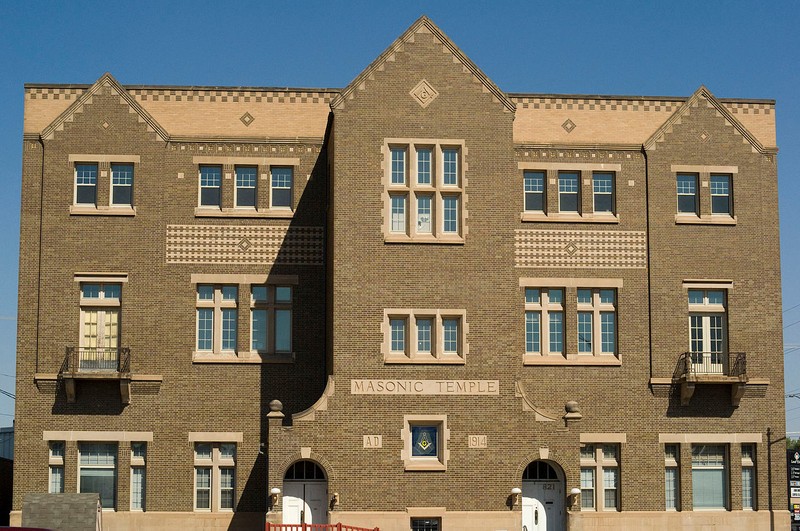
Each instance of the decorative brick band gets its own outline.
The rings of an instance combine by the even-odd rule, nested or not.
[[[168,225],[166,231],[166,262],[173,264],[282,264],[322,266],[323,262],[324,231],[322,227],[245,226],[181,225]]]
[[[535,230],[517,229],[515,233],[515,268],[554,268],[567,267],[640,269],[646,267],[646,237],[644,231],[585,231],[563,230]]]

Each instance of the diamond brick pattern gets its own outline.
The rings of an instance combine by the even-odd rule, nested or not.
[[[644,231],[582,231],[560,230],[539,230],[517,229],[515,233],[515,266],[519,268],[556,268],[560,267],[642,269],[646,267],[646,236]]]

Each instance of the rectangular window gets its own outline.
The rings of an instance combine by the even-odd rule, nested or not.
[[[256,285],[251,287],[251,350],[259,353],[276,354],[288,354],[292,352],[292,304],[293,290],[291,286]]]
[[[463,324],[464,312],[460,310],[421,310],[417,312],[405,310],[384,310],[384,324],[385,336],[383,350],[385,361],[389,363],[463,363],[463,355],[465,348]]]
[[[614,511],[619,511],[619,446],[615,444],[585,444],[580,450],[581,480],[581,510]],[[602,478],[602,483],[598,484],[598,478]]]
[[[578,354],[601,355],[614,355],[616,351],[616,330],[615,326],[616,318],[616,293],[615,289],[597,288],[579,288],[577,292],[578,326]]]
[[[64,493],[64,453],[65,443],[62,441],[51,441],[49,444],[49,484],[48,493]]]
[[[397,353],[405,353],[406,349],[406,319],[395,318],[390,320],[391,334],[391,351]]]
[[[407,152],[405,148],[391,148],[391,184],[398,185],[406,185],[406,154]]]
[[[117,449],[117,443],[79,443],[79,485],[78,492],[87,493],[99,493],[103,509],[116,509]]]
[[[447,195],[442,197],[443,215],[443,226],[442,228],[444,233],[458,233],[458,204],[459,200],[457,196]]]
[[[421,353],[431,353],[432,327],[432,320],[429,318],[417,318],[416,322],[417,332],[417,351]]]
[[[432,185],[432,150],[428,148],[417,148],[417,183],[421,185]],[[393,184],[401,184],[405,181],[397,182],[393,179]]]
[[[726,445],[711,445],[701,444],[692,446],[692,477],[693,505],[694,509],[718,509],[723,510],[728,508],[728,492],[727,488],[728,478],[728,470],[727,449]]]
[[[407,230],[406,225],[406,219],[405,215],[406,211],[406,195],[393,194],[391,197],[391,232],[398,233],[406,233]]]
[[[756,490],[756,464],[755,445],[751,444],[743,444],[741,448],[742,468],[742,507],[746,510],[755,510]]]
[[[235,169],[236,176],[235,207],[251,208],[255,208],[257,203],[257,167],[237,167]]]
[[[111,163],[111,206],[132,206],[132,192],[134,172],[134,168],[133,164],[119,164]]]
[[[98,168],[97,164],[79,163],[75,165],[75,205],[87,205],[96,206],[97,198],[97,172]]]
[[[727,174],[710,174],[711,211],[712,215],[732,215],[731,202],[731,175]]]
[[[689,327],[690,335],[689,340],[693,371],[698,374],[727,374],[728,364],[726,329],[726,290],[714,289],[688,289]]]
[[[563,354],[564,349],[563,322],[563,304],[564,290],[560,288],[537,288],[527,287],[525,291],[525,342],[527,354],[541,354],[546,355]],[[543,353],[542,346],[547,347]]]
[[[452,354],[459,355],[459,319],[453,318],[442,318],[443,342],[443,352],[446,354]]]
[[[208,353],[235,353],[237,348],[238,298],[238,286],[201,284],[197,286],[196,312],[197,316],[197,351]]]
[[[525,211],[542,212],[545,210],[545,190],[544,186],[545,180],[545,172],[539,171],[525,171],[523,175],[524,183],[524,195]]]
[[[593,175],[593,197],[594,203],[593,207],[595,213],[614,213],[614,174],[607,172],[595,172]]]
[[[443,160],[443,184],[446,186],[458,186],[459,177],[458,164],[458,150],[448,148],[442,150]]]
[[[667,510],[679,510],[680,491],[679,470],[679,446],[675,444],[667,444],[665,447],[665,506]]]
[[[431,204],[432,196],[428,194],[417,195],[417,233],[422,234],[430,234],[432,231],[432,202]]]
[[[404,447],[401,454],[404,462],[404,470],[416,470],[445,471],[448,457],[447,442],[450,436],[447,427],[447,420],[446,415],[405,415],[403,435]]]
[[[293,167],[271,167],[271,208],[287,208],[291,209],[293,206]]]
[[[132,511],[144,511],[146,498],[146,442],[131,442],[131,456],[130,460],[131,468],[131,497],[130,499]]]
[[[411,518],[411,531],[441,531],[441,520],[438,518]]]
[[[558,176],[559,196],[559,212],[579,213],[579,172],[559,172]]]
[[[677,209],[678,213],[685,213],[698,215],[698,191],[697,184],[698,178],[697,174],[678,173],[677,178]]]
[[[196,511],[227,512],[234,510],[235,506],[236,472],[236,443],[197,442],[195,446],[194,462],[195,468],[195,500],[194,507]]]
[[[81,314],[78,356],[78,371],[119,371],[120,337],[121,285],[108,283],[81,283],[81,293],[80,302]]]
[[[200,188],[200,206],[206,206],[221,207],[221,196],[222,166],[213,166],[201,165],[199,170]]]

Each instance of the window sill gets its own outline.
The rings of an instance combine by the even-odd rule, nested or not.
[[[461,365],[465,364],[465,360],[463,357],[456,355],[444,355],[438,358],[431,356],[433,355],[426,356],[418,355],[414,357],[410,357],[403,355],[390,355],[385,357],[384,362],[387,364],[431,364],[454,365]]]
[[[620,221],[619,216],[611,213],[587,213],[582,215],[575,213],[554,213],[548,214],[541,212],[522,212],[519,219],[523,222],[547,222],[570,223],[589,223],[618,224]]]
[[[615,356],[611,355],[601,355],[597,356],[591,355],[570,355],[566,358],[560,355],[549,355],[529,354],[525,353],[523,357],[523,365],[548,365],[571,366],[622,366],[621,360]]]
[[[699,216],[691,214],[675,214],[675,224],[695,224],[718,225],[737,225],[737,220],[736,216],[720,215],[709,215]]]
[[[270,354],[254,352],[245,352],[238,354],[233,353],[223,354],[200,352],[195,351],[192,355],[192,363],[199,364],[258,364],[285,363],[290,364],[295,362],[295,353]]]
[[[422,462],[412,459],[404,462],[404,471],[446,471],[447,469],[446,465],[437,460],[436,462],[432,460],[427,462]]]
[[[108,216],[122,216],[131,217],[136,215],[136,207],[112,206],[103,206],[71,205],[69,211],[70,215]]]
[[[398,243],[421,244],[438,244],[461,245],[465,243],[464,238],[458,235],[436,236],[427,235],[423,236],[418,235],[410,236],[403,234],[384,234],[384,243]]]
[[[287,219],[293,217],[294,211],[290,209],[266,209],[258,210],[250,208],[224,208],[222,209],[210,207],[196,207],[194,211],[195,217],[211,217],[234,218],[282,218]]]

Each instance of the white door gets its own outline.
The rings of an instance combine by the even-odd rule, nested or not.
[[[283,498],[283,524],[290,524],[323,524],[327,523],[327,482],[284,481]]]
[[[563,531],[565,527],[564,500],[563,487],[560,481],[523,481],[522,491],[522,515],[523,531]]]

